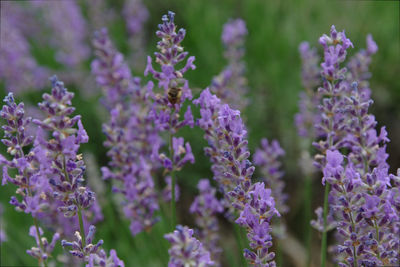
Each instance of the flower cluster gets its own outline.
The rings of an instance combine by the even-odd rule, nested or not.
[[[332,26],[330,36],[324,35],[319,39],[324,48],[324,60],[321,66],[322,85],[319,89],[320,97],[322,104],[318,106],[321,117],[321,123],[315,125],[316,131],[321,133],[319,142],[314,144],[321,153],[315,157],[318,161],[317,165],[322,169],[324,176],[322,180],[323,184],[329,183],[332,188],[328,200],[333,217],[338,230],[337,251],[336,259],[340,266],[358,265],[375,266],[396,264],[398,241],[396,237],[399,218],[398,213],[393,207],[391,197],[396,194],[396,188],[392,189],[388,169],[386,147],[385,143],[389,141],[384,126],[378,135],[375,128],[377,123],[372,115],[368,114],[368,110],[372,102],[366,74],[371,55],[378,50],[371,37],[367,38],[368,52],[362,51],[353,58],[348,65],[352,70],[349,75],[346,68],[340,67],[346,58],[346,50],[353,45],[343,32],[339,32]],[[347,154],[343,155],[338,150],[344,148]],[[329,222],[324,222],[325,226],[322,230],[327,231],[326,227]],[[357,82],[364,83],[361,89]],[[315,220],[314,225],[318,226]]]
[[[187,81],[183,76],[186,71],[190,69],[195,69],[193,62],[195,58],[192,56],[188,58],[184,67],[180,69],[176,69],[177,64],[185,60],[189,52],[184,52],[181,43],[185,36],[186,32],[183,28],[176,32],[176,26],[174,22],[175,13],[169,11],[168,15],[164,15],[162,18],[163,23],[158,25],[159,29],[155,34],[162,40],[157,43],[157,47],[160,52],[155,52],[156,61],[161,67],[161,72],[155,70],[152,65],[152,61],[150,56],[148,56],[148,63],[145,71],[145,75],[152,74],[153,78],[158,80],[158,86],[164,89],[164,94],[156,94],[154,97],[156,105],[153,115],[153,119],[156,126],[160,131],[166,131],[173,135],[180,128],[187,125],[193,128],[194,124],[194,120],[189,105],[185,113],[183,120],[179,120],[179,112],[185,99],[192,99],[192,94]],[[165,161],[165,155],[160,159],[165,162],[164,167],[167,169],[171,168],[170,163],[175,164],[173,158]],[[175,157],[176,151],[175,154],[170,157]],[[157,153],[154,154],[157,158]]]
[[[63,240],[61,242],[63,247],[70,247],[70,252],[73,256],[78,257],[84,259],[87,263],[86,267],[93,267],[97,266],[106,267],[124,267],[124,262],[119,259],[116,254],[115,250],[111,250],[108,259],[104,250],[100,248],[103,243],[103,240],[99,240],[96,244],[92,244],[96,229],[92,224],[89,228],[88,233],[83,239],[79,232],[75,232],[76,241],[70,242]]]
[[[107,29],[104,28],[99,31],[95,32],[94,38],[92,43],[95,50],[96,59],[91,63],[92,73],[95,75],[97,84],[102,88],[105,99],[103,99],[103,103],[110,109],[115,107],[117,103],[119,103],[121,99],[127,98],[132,92],[132,77],[131,72],[128,66],[124,61],[123,55],[116,50],[108,36]]]
[[[225,48],[225,58],[228,62],[228,64],[219,75],[213,78],[210,90],[220,98],[222,102],[228,104],[236,109],[243,110],[248,104],[248,100],[245,96],[247,92],[247,80],[244,76],[245,70],[245,65],[243,61],[244,51],[244,43],[247,32],[246,23],[241,19],[234,19],[236,20],[231,20],[224,25],[222,36],[222,40]]]
[[[319,123],[319,115],[316,111],[316,107],[320,102],[319,95],[315,93],[316,88],[320,85],[321,82],[320,69],[318,65],[320,58],[315,48],[311,48],[308,42],[304,42],[299,45],[299,50],[302,62],[302,84],[305,91],[300,93],[299,112],[295,117],[295,122],[299,136],[309,139],[315,139],[314,125]]]
[[[185,226],[178,225],[173,233],[166,234],[165,237],[171,244],[171,247],[168,251],[170,256],[170,260],[168,264],[169,267],[200,267],[213,266],[213,262],[210,258],[210,252],[204,248],[200,241],[193,237],[193,230]]]
[[[236,110],[232,110],[227,104],[221,104],[221,101],[206,88],[194,103],[200,105],[200,111],[201,117],[198,121],[198,125],[203,129],[205,133],[204,137],[208,142],[209,147],[205,149],[206,154],[209,156],[212,162],[212,170],[214,174],[214,178],[218,183],[225,198],[224,205],[231,210],[231,216],[234,211],[240,212],[240,217],[235,222],[246,228],[248,237],[252,250],[246,250],[244,254],[251,264],[258,266],[275,266],[274,257],[274,253],[269,253],[269,249],[272,245],[269,225],[271,220],[275,215],[280,216],[276,208],[270,189],[266,189],[264,183],[258,183],[252,184],[251,179],[255,169],[249,160],[250,154],[247,148],[248,141],[246,139],[247,131],[240,117],[240,112]]]
[[[123,209],[125,214],[131,221],[131,231],[134,235],[150,227],[155,223],[154,212],[159,209],[153,180],[150,172],[159,166],[150,162],[153,149],[149,144],[155,147],[161,146],[161,141],[157,129],[153,126],[150,116],[152,105],[152,85],[150,81],[146,86],[141,87],[139,78],[133,78],[130,73],[130,69],[124,61],[123,56],[113,46],[105,28],[96,34],[93,42],[97,57],[92,64],[92,70],[99,85],[103,87],[105,97],[103,101],[110,110],[110,121],[103,125],[103,131],[107,138],[104,144],[109,150],[106,154],[111,158],[110,167],[102,167],[103,179],[112,179],[121,184],[112,190],[124,195]]]
[[[87,26],[78,4],[76,1],[59,1],[55,2],[48,2],[38,3],[41,7],[43,11],[43,15],[47,26],[51,27],[52,32],[58,37],[51,38],[52,45],[56,48],[56,60],[64,65],[72,67],[76,67],[89,57],[90,52],[89,47],[85,44],[85,40],[87,32]]]
[[[5,81],[5,84],[8,89],[16,94],[43,86],[43,82],[48,75],[48,71],[46,68],[39,66],[35,59],[31,53],[29,43],[25,36],[20,24],[15,25],[15,22],[22,21],[26,22],[24,14],[17,6],[10,2],[2,2],[2,8],[4,11],[1,17],[0,56],[0,78]]]
[[[71,118],[70,115],[74,112],[75,108],[71,106],[71,100],[75,94],[68,92],[60,80],[59,82],[55,76],[51,78],[53,87],[51,94],[44,93],[43,98],[43,102],[39,104],[40,109],[46,114],[45,120],[33,120],[33,122],[39,126],[38,134],[36,139],[35,154],[40,164],[40,175],[48,177],[48,181],[53,190],[53,196],[64,204],[58,208],[67,217],[71,217],[75,216],[79,209],[85,209],[90,207],[95,198],[94,193],[87,188],[83,186],[83,175],[85,167],[82,157],[78,152],[80,144],[88,142],[88,137],[80,119],[80,114]],[[46,140],[44,135],[46,130],[51,132],[52,139]],[[78,129],[74,128],[77,123]]]
[[[174,13],[170,11],[162,17],[162,24],[158,25],[159,30],[155,33],[161,40],[156,44],[159,51],[154,53],[156,62],[161,66],[161,71],[155,70],[152,65],[152,59],[148,55],[147,65],[144,74],[146,76],[150,74],[158,81],[158,87],[164,90],[164,93],[157,93],[153,96],[154,104],[153,109],[150,116],[157,130],[161,132],[167,132],[169,135],[169,155],[160,152],[161,144],[153,144],[152,160],[161,163],[165,170],[165,174],[170,172],[171,180],[171,199],[176,201],[175,190],[176,182],[174,172],[179,170],[188,162],[194,163],[194,158],[189,142],[185,143],[183,138],[173,137],[181,127],[187,126],[194,127],[194,121],[190,106],[188,106],[182,120],[180,117],[184,101],[193,97],[188,82],[183,75],[190,69],[195,69],[193,62],[196,59],[191,55],[187,60],[188,53],[183,48],[181,44],[186,34],[185,30],[181,28],[177,33],[177,28],[174,22]],[[175,214],[175,206],[173,201],[172,208],[172,219],[174,222]],[[180,69],[176,68],[178,64],[186,61],[185,66]]]
[[[286,203],[287,197],[283,190],[285,185],[284,181],[282,181],[283,173],[280,169],[281,165],[279,158],[285,154],[284,150],[281,148],[278,141],[274,139],[271,143],[265,138],[261,140],[261,146],[257,148],[253,157],[253,161],[255,166],[259,167],[260,173],[263,178],[262,180],[266,186],[266,187],[271,189],[273,198],[275,199],[276,207],[280,214],[286,214],[288,211],[288,207]]]
[[[31,249],[27,250],[27,254],[31,255],[32,257],[36,258],[40,261],[43,260],[47,260],[47,259],[54,249],[56,243],[59,239],[60,237],[59,233],[55,233],[52,238],[52,240],[49,244],[45,237],[41,237],[43,236],[43,231],[40,227],[36,228],[35,226],[31,226],[29,231],[29,235],[35,238],[37,246],[38,247],[32,247]],[[40,234],[37,233],[37,230],[39,230]]]
[[[131,48],[131,52],[130,61],[132,63],[133,69],[139,71],[143,71],[145,64],[145,40],[144,25],[149,17],[149,11],[141,0],[126,0],[124,6],[123,11],[123,15],[125,19],[126,23],[126,27],[129,35],[129,43]]]
[[[219,264],[219,260],[222,250],[218,244],[219,240],[219,236],[218,232],[219,228],[218,223],[217,214],[222,213],[224,209],[219,200],[215,196],[216,192],[215,188],[212,187],[208,179],[201,179],[198,184],[199,194],[195,199],[190,208],[191,213],[195,214],[196,218],[196,223],[200,230],[199,237],[206,249],[211,252],[211,257],[215,264]]]

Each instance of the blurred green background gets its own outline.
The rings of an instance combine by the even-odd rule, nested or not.
[[[298,161],[300,151],[299,140],[293,121],[296,112],[299,93],[302,89],[300,77],[299,43],[305,40],[321,49],[318,44],[318,37],[328,32],[333,23],[339,31],[343,29],[356,47],[350,51],[350,56],[365,46],[366,35],[370,32],[380,49],[373,58],[371,86],[375,103],[371,109],[381,127],[386,124],[391,142],[388,146],[389,162],[393,173],[400,165],[400,87],[399,1],[327,1],[303,0],[299,1],[259,0],[234,1],[222,0],[153,0],[144,2],[149,10],[150,16],[145,28],[147,53],[151,54],[156,50],[155,45],[158,40],[155,35],[161,16],[169,10],[176,12],[176,24],[188,31],[183,44],[186,50],[196,57],[196,70],[188,72],[187,77],[196,97],[225,66],[221,41],[222,26],[230,18],[241,18],[245,20],[249,32],[246,42],[246,52],[247,76],[250,90],[249,95],[251,103],[244,112],[249,130],[249,145],[252,152],[262,137],[278,139],[286,152],[284,163],[286,190],[289,194],[289,205],[291,210],[285,219],[288,224],[288,232],[304,244],[304,218],[302,188],[304,181],[299,172]],[[117,202],[111,199],[110,184],[106,184],[107,188],[102,205],[105,220],[98,224],[97,238],[105,241],[104,248],[115,248],[127,266],[166,266],[168,243],[161,237],[169,230],[167,222],[162,221],[149,233],[143,233],[134,238],[130,234],[127,221],[119,215]],[[36,262],[24,252],[35,243],[27,234],[31,221],[30,217],[15,211],[8,202],[15,189],[11,186],[0,187],[0,199],[5,209],[3,226],[9,240],[1,245],[1,266],[35,266]],[[196,159],[195,165],[186,167],[177,177],[181,188],[181,199],[177,204],[180,223],[194,226],[194,221],[187,211],[197,192],[196,185],[200,178],[211,177],[209,160],[203,155],[204,142],[200,128],[182,130],[181,135],[191,142]],[[89,151],[95,154],[98,166],[107,165],[106,149],[101,145],[104,139],[101,130],[102,116],[97,96],[81,97],[83,88],[81,84],[67,84],[68,88],[78,93],[73,103],[83,118],[83,123],[90,137],[90,142],[81,148],[84,153]],[[237,248],[231,226],[227,225],[220,230],[224,233],[221,242],[226,249],[224,256],[224,266],[243,266],[240,259],[241,252]],[[123,18],[117,14],[108,26],[117,48],[126,54],[130,51]],[[61,68],[49,56],[49,51],[33,43],[33,51],[38,61],[53,68]],[[318,174],[314,181],[313,207],[322,204],[322,188]],[[314,230],[313,246],[316,252],[312,255],[315,266],[319,265],[319,238]],[[34,103],[40,100],[40,93],[34,92],[21,96],[18,100]],[[120,15],[123,0],[109,0],[108,7]],[[296,266],[296,262],[283,255],[283,266]],[[90,1],[79,1],[84,14]],[[2,85],[3,95],[6,89]]]

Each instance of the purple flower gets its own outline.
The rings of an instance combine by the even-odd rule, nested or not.
[[[319,95],[315,93],[315,91],[321,83],[320,69],[318,65],[320,58],[317,52],[316,48],[311,48],[308,42],[302,42],[299,47],[299,50],[302,62],[302,83],[305,91],[300,93],[299,108],[299,113],[295,117],[295,122],[299,135],[304,138],[314,139],[318,133],[315,133],[314,124],[318,124],[320,120],[320,114],[316,111],[320,100]]]
[[[117,181],[113,189],[114,193],[121,193],[124,197],[122,204],[125,216],[131,221],[130,228],[133,236],[144,230],[148,230],[157,220],[153,214],[159,209],[155,187],[151,172],[160,166],[157,161],[152,162],[153,150],[161,146],[161,140],[158,134],[158,129],[153,126],[152,110],[153,104],[153,85],[150,81],[146,86],[141,86],[139,78],[132,78],[130,71],[122,56],[113,46],[105,29],[96,33],[93,43],[96,49],[97,58],[92,63],[93,74],[97,75],[97,82],[103,89],[105,97],[104,102],[110,110],[110,121],[103,125],[103,131],[107,138],[104,144],[109,150],[107,154],[111,160],[108,167],[102,167],[103,179],[113,179]]]
[[[186,62],[186,65],[181,69],[175,69],[175,65],[187,58],[188,52],[183,52],[183,48],[180,43],[182,42],[186,34],[185,29],[180,29],[176,33],[176,26],[174,22],[174,18],[175,14],[169,10],[168,15],[164,15],[162,18],[163,23],[158,25],[159,29],[156,33],[157,37],[161,38],[161,41],[156,45],[160,52],[155,52],[156,61],[161,67],[161,72],[155,70],[152,65],[152,61],[150,55],[148,58],[148,63],[145,71],[145,75],[152,74],[154,78],[159,81],[159,87],[164,89],[166,92],[172,88],[181,88],[182,92],[182,98],[178,100],[183,101],[187,98],[191,99],[192,97],[191,91],[188,86],[188,82],[183,77],[184,73],[189,69],[195,69],[195,65],[193,63],[195,57],[189,57]],[[174,106],[176,104],[170,103]],[[167,97],[166,93],[164,97]]]
[[[163,200],[167,202],[171,201],[172,197],[172,191],[171,178],[170,176],[166,176],[165,179],[166,185],[163,190],[162,192],[162,196]],[[180,188],[177,183],[175,186],[175,201],[176,203],[179,199],[180,195]]]
[[[80,144],[88,141],[88,137],[80,121],[80,116],[69,117],[75,109],[71,104],[71,100],[74,94],[67,91],[63,84],[55,76],[51,78],[53,87],[50,95],[46,93],[43,96],[43,102],[38,105],[46,115],[46,119],[42,120],[33,120],[33,122],[39,126],[38,135],[35,148],[38,152],[37,155],[46,155],[38,160],[42,170],[39,175],[46,177],[53,190],[53,196],[64,204],[58,208],[67,217],[74,217],[79,208],[85,209],[91,206],[95,198],[94,193],[82,185],[85,166],[81,155],[77,155]],[[52,138],[45,140],[42,136],[45,129],[52,132]],[[74,128],[78,123],[78,129]]]
[[[123,101],[132,94],[133,86],[131,71],[128,66],[124,61],[123,55],[116,50],[108,36],[107,29],[103,28],[102,30],[95,32],[93,43],[95,50],[96,59],[91,63],[92,74],[95,75],[97,84],[102,88],[105,98],[103,101],[107,108],[114,108],[116,104]]]
[[[378,48],[375,42],[370,34],[366,37],[367,48],[361,50],[349,59],[347,66],[349,71],[347,73],[346,79],[348,82],[350,84],[357,81],[359,89],[364,97],[366,99],[370,98],[371,90],[369,87],[369,80],[372,76],[369,70],[369,66],[372,60],[372,56],[377,52]]]
[[[19,94],[25,91],[40,88],[45,84],[44,82],[48,76],[48,70],[37,63],[35,58],[31,55],[29,43],[25,36],[24,25],[18,22],[23,21],[27,24],[29,24],[26,19],[28,17],[22,9],[22,8],[15,3],[9,2],[3,2],[1,5],[3,10],[1,18],[0,55],[0,78],[5,81],[6,90]]]
[[[260,173],[267,188],[271,188],[273,196],[275,200],[277,210],[282,214],[288,213],[288,206],[286,205],[287,195],[283,191],[285,184],[282,179],[283,177],[283,173],[280,169],[281,165],[279,158],[285,154],[284,150],[280,146],[277,140],[273,140],[270,144],[266,138],[261,140],[261,146],[257,148],[253,158],[254,165],[260,168]]]
[[[127,0],[124,5],[123,12],[122,12],[126,23],[126,27],[128,32],[129,38],[128,40],[131,50],[129,62],[130,62],[134,69],[141,72],[145,66],[146,62],[145,50],[145,32],[144,25],[147,21],[149,17],[149,11],[141,0]]]
[[[398,232],[398,219],[398,214],[392,207],[389,197],[392,193],[388,169],[386,147],[385,143],[389,141],[386,130],[382,128],[379,136],[375,128],[377,124],[373,115],[368,114],[368,109],[372,103],[367,82],[368,77],[364,75],[368,70],[371,52],[376,52],[376,48],[372,40],[368,37],[369,52],[362,51],[350,60],[349,66],[350,72],[341,66],[345,61],[348,48],[353,46],[350,40],[346,38],[344,32],[338,32],[332,27],[330,36],[324,35],[319,39],[324,48],[324,61],[321,65],[323,82],[319,90],[321,104],[318,108],[321,115],[321,122],[315,125],[320,141],[313,143],[320,153],[317,157],[316,165],[322,169],[324,176],[322,181],[330,184],[332,189],[329,195],[329,202],[330,212],[335,219],[338,232],[336,260],[340,261],[340,266],[357,265],[375,266],[399,263],[396,261],[397,253],[396,248],[398,243],[395,237]],[[347,154],[342,154],[338,149],[342,149]],[[358,82],[363,83],[361,88]]]
[[[255,169],[249,160],[250,154],[247,148],[248,141],[246,139],[247,131],[241,119],[239,111],[233,110],[227,105],[221,104],[218,98],[210,93],[208,89],[205,89],[194,103],[200,105],[200,111],[201,117],[198,121],[198,125],[204,130],[204,137],[208,142],[209,147],[205,148],[206,155],[210,157],[214,179],[218,182],[220,191],[224,194],[224,199],[221,201],[228,210],[228,216],[232,217],[235,211],[239,211],[240,217],[235,222],[246,228],[252,250],[245,250],[244,255],[251,264],[257,264],[265,266],[274,266],[275,262],[272,261],[274,257],[274,253],[269,253],[269,249],[272,245],[270,233],[270,222],[273,216],[280,216],[278,212],[275,208],[275,204],[270,189],[266,189],[264,183],[259,183],[251,184],[251,178]]]
[[[193,230],[185,226],[178,225],[173,233],[166,234],[164,237],[171,243],[171,247],[168,251],[170,256],[168,267],[193,267],[197,266],[200,267],[213,266],[214,262],[210,258],[210,252],[203,247],[202,243],[193,236]]]
[[[196,219],[196,223],[199,228],[199,238],[203,244],[205,248],[211,252],[211,257],[214,262],[214,264],[219,266],[220,256],[222,250],[219,245],[219,228],[218,223],[217,214],[222,213],[224,209],[222,205],[215,195],[217,191],[210,184],[209,179],[201,179],[198,184],[199,194],[194,200],[190,208],[190,212],[194,214]]]
[[[246,23],[241,19],[237,19],[235,20],[231,20],[224,25],[222,36],[222,40],[226,50],[224,54],[228,64],[219,75],[213,78],[210,90],[220,98],[222,102],[230,105],[236,109],[243,110],[248,104],[248,100],[245,96],[248,90],[247,87],[247,80],[244,75],[245,71],[245,65],[243,60],[244,52],[244,41],[247,34]]]
[[[29,235],[35,238],[37,247],[32,247],[31,249],[27,250],[27,254],[28,254],[35,258],[39,259],[39,261],[46,260],[52,252],[54,248],[56,243],[60,238],[60,237],[59,233],[55,233],[52,238],[52,240],[49,244],[45,237],[42,237],[40,241],[39,240],[39,236],[43,236],[43,232],[41,228],[40,227],[38,228],[40,233],[40,235],[38,235],[36,226],[31,226],[29,231]]]
[[[43,8],[43,15],[47,26],[51,28],[52,32],[51,44],[56,48],[56,60],[70,67],[76,67],[89,57],[89,47],[86,45],[85,40],[87,32],[87,26],[78,4],[76,1],[58,1],[56,2],[49,2],[37,3]]]
[[[103,243],[103,240],[99,240],[97,243],[93,244],[94,237],[96,230],[95,226],[91,225],[86,236],[84,242],[79,232],[75,232],[76,241],[69,242],[63,239],[61,243],[64,248],[70,248],[69,253],[75,257],[81,258],[87,263],[87,267],[101,266],[112,267],[124,267],[124,262],[119,259],[116,254],[115,250],[110,250],[110,257],[107,258],[105,251],[101,247]]]

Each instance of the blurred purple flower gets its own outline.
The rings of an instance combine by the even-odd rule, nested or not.
[[[236,20],[231,20],[224,25],[222,36],[222,40],[225,48],[224,58],[228,61],[228,64],[219,75],[213,78],[210,90],[220,98],[222,102],[242,111],[245,109],[249,102],[245,95],[248,91],[247,86],[247,80],[244,75],[245,71],[245,64],[243,60],[244,52],[244,43],[246,35],[248,34],[245,22],[241,19],[234,19]]]
[[[193,236],[193,230],[185,226],[178,225],[173,233],[166,234],[164,237],[171,243],[171,247],[168,251],[170,256],[168,267],[200,267],[213,266],[213,262],[210,258],[210,252],[203,247],[202,243]]]

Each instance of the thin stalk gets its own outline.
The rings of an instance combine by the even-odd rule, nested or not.
[[[238,247],[241,254],[240,254],[241,256],[240,257],[242,265],[240,266],[247,266],[247,263],[243,255],[244,248],[243,244],[242,233],[240,226],[235,223],[234,222],[234,227],[235,235]]]
[[[306,266],[311,266],[311,248],[312,234],[311,227],[310,223],[312,214],[312,180],[309,174],[305,178],[305,192],[304,190],[305,196],[304,202],[305,208],[305,213],[304,217],[305,223],[305,240],[307,252],[306,257],[307,257]]]
[[[78,213],[77,211],[79,222],[80,228],[80,232],[82,239],[82,244],[84,248],[86,245],[86,237],[84,229],[83,219],[81,207],[78,205],[77,204],[78,209]]]
[[[321,267],[325,267],[326,266],[326,262],[327,242],[327,224],[328,204],[328,197],[330,189],[330,184],[327,182],[326,181],[324,199],[323,218],[324,230],[323,228],[321,247]]]
[[[275,243],[277,243],[277,247],[276,260],[277,266],[283,266],[283,255],[281,243],[279,239],[277,239],[276,238]]]

